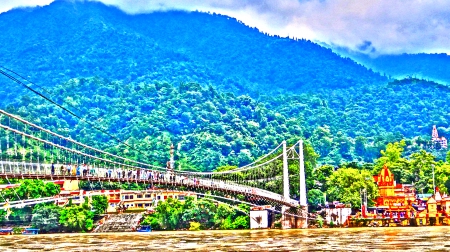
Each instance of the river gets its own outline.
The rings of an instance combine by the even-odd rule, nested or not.
[[[398,228],[350,228],[290,230],[253,230],[231,231],[191,231],[136,233],[65,234],[55,234],[28,236],[22,235],[0,236],[0,251],[26,251],[31,250],[38,251],[42,250],[49,251],[178,251],[321,251],[388,251],[401,250],[405,251],[450,250],[450,227],[420,227],[414,228],[408,227]]]

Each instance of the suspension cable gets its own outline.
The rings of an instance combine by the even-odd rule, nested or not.
[[[29,125],[42,131],[47,133],[75,144],[94,151],[97,152],[114,157],[115,158],[121,159],[125,161],[132,162],[138,164],[156,168],[164,169],[165,168],[161,167],[141,162],[122,157],[117,155],[94,148],[69,138],[63,136],[46,129],[39,126],[35,124],[25,120],[17,116],[11,114],[5,111],[0,109],[0,114],[3,114],[7,116],[23,123]]]
[[[131,149],[136,151],[146,157],[148,157],[145,153],[131,146],[125,142],[116,137],[109,133],[92,123],[84,119],[76,114],[70,110],[59,104],[50,98],[35,90],[13,76],[0,69],[0,74],[4,75],[5,76],[11,80],[21,85],[32,92],[39,96],[58,107],[75,117],[81,121],[86,123],[95,129],[107,135],[118,142],[130,148]],[[15,72],[11,71],[15,74],[17,74]],[[5,69],[7,68],[2,67]],[[21,77],[24,79],[26,78]],[[28,82],[32,83],[31,81]]]
[[[101,158],[88,154],[84,153],[80,151],[61,146],[52,142],[47,141],[20,131],[11,128],[2,124],[0,124],[0,128],[14,132],[23,136],[24,137],[30,138],[37,141],[48,144],[55,147],[71,152],[71,153],[89,157],[95,159],[106,162],[114,164],[121,164],[130,168],[141,168],[143,167],[131,166],[133,165],[123,164],[118,162],[103,158]]]

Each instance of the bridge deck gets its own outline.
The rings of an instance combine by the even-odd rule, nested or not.
[[[228,193],[241,194],[254,197],[258,199],[263,199],[290,207],[297,207],[298,205],[297,201],[290,199],[287,200],[281,195],[257,188],[254,188],[226,182],[206,179],[199,179],[176,175],[171,177],[170,174],[165,174],[160,178],[128,178],[129,177],[122,178],[115,176],[107,177],[109,176],[79,176],[55,174],[54,175],[50,174],[16,173],[0,173],[0,178],[17,179],[34,179],[57,180],[78,180],[94,182],[100,181],[101,182],[142,183],[152,186],[164,185],[178,187],[184,186],[190,188],[196,189],[195,188],[214,191],[219,191]]]

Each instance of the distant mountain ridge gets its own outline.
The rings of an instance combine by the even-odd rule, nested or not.
[[[309,41],[267,36],[256,29],[250,28],[230,17],[206,13],[174,11],[135,15],[128,15],[117,9],[96,2],[56,1],[48,6],[31,9],[16,9],[0,15],[0,27],[1,55],[0,64],[16,70],[47,86],[52,86],[75,77],[84,77],[97,76],[106,78],[131,81],[145,75],[154,80],[171,82],[194,81],[203,84],[211,84],[224,90],[240,94],[251,93],[255,96],[269,92],[301,92],[317,87],[341,87],[384,82],[385,78],[346,58],[341,57],[327,49]]]
[[[333,49],[333,51],[345,57],[348,57],[369,68],[384,75],[399,79],[406,78],[420,78],[450,85],[450,55],[443,53],[425,53],[409,54],[407,53],[399,54],[371,56],[367,54],[350,51],[349,49],[324,45]]]

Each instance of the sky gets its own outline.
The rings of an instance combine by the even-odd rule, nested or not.
[[[427,53],[445,53],[450,54],[450,0],[444,0],[188,0],[94,0],[116,6],[130,14],[177,9],[192,11],[216,12],[233,17],[252,27],[256,27],[260,30],[267,33],[298,38],[303,38],[333,46],[348,48],[355,51],[372,54]],[[0,0],[0,13],[15,7],[25,6],[48,5],[54,0]]]

